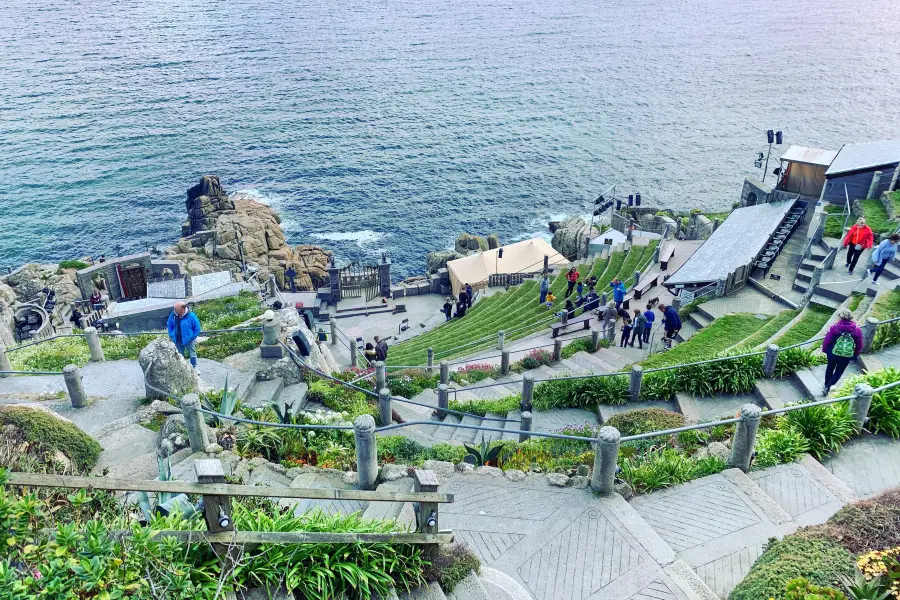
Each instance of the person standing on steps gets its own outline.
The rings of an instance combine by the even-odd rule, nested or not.
[[[615,322],[617,317],[617,313],[615,303],[610,300],[602,311],[602,320],[604,337],[612,342],[614,339]]]
[[[201,325],[197,316],[191,311],[186,303],[178,300],[174,305],[173,310],[167,321],[167,330],[171,341],[175,344],[178,351],[183,357],[187,351],[191,365],[199,376],[199,370],[197,361],[196,340],[201,331]]]
[[[369,367],[372,367],[377,359],[374,345],[370,342],[365,344],[364,355]]]
[[[623,282],[621,282],[617,277],[612,280],[610,285],[613,292],[613,299],[615,303],[616,308],[619,309],[624,300],[626,293],[626,288]]]
[[[623,319],[623,324],[621,337],[620,342],[620,347],[626,347],[629,342],[633,328],[632,323],[630,316],[626,313]]]
[[[850,361],[859,356],[863,346],[863,336],[861,330],[852,320],[853,316],[850,310],[845,308],[838,311],[838,320],[828,331],[823,341],[822,349],[827,357],[827,365],[825,374],[824,393],[827,396],[831,389],[840,379]]]
[[[442,310],[445,315],[446,321],[450,321],[452,317],[452,312],[453,306],[450,298],[447,298],[442,308]]]
[[[296,293],[296,284],[295,279],[298,273],[294,270],[293,265],[289,265],[287,270],[285,271],[284,276],[287,279],[292,293]]]
[[[375,357],[377,361],[386,361],[388,354],[388,350],[389,348],[386,340],[382,339],[378,336],[374,336],[375,346]]]
[[[578,296],[582,296],[583,294],[583,289],[584,285],[583,281],[579,280],[576,283],[576,295]]]
[[[473,291],[471,286],[468,282],[464,286],[466,294],[466,309],[471,308],[473,300]]]
[[[639,344],[639,349],[642,349],[643,343],[647,328],[647,319],[640,309],[636,308],[633,311],[634,315],[633,322],[633,332],[629,345],[633,347],[636,338]]]
[[[868,272],[874,272],[873,283],[877,283],[878,278],[884,270],[887,265],[896,255],[898,241],[900,241],[900,235],[896,234],[892,234],[889,238],[882,241],[872,254],[873,267],[867,270],[864,277],[868,276]]]
[[[845,268],[848,268],[848,273],[852,274],[857,264],[859,258],[866,249],[871,248],[874,242],[874,236],[873,232],[866,222],[866,218],[860,218],[848,231],[843,240],[843,245],[847,250],[847,256]]]
[[[540,293],[539,303],[543,304],[547,301],[547,296],[550,290],[550,283],[549,278],[547,273],[544,273],[540,281],[539,287]]]
[[[646,343],[650,343],[650,337],[652,330],[653,324],[655,320],[655,314],[653,313],[651,304],[648,303],[646,306],[646,310],[644,314],[646,320],[646,324],[643,341]]]
[[[573,266],[566,275],[567,283],[567,291],[565,295],[567,297],[571,294],[580,276],[580,274],[575,266]]]
[[[458,297],[458,305],[461,305],[463,308],[463,314],[469,303],[468,296],[464,286],[464,288],[460,290]]]
[[[663,321],[664,334],[663,341],[666,347],[671,347],[672,343],[683,325],[677,310],[674,307],[659,303],[658,308],[663,314]]]
[[[555,303],[556,299],[555,295],[554,295],[551,290],[546,296],[545,300],[545,304],[547,307],[552,309],[553,304]]]

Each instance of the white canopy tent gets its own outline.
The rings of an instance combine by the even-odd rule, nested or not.
[[[551,265],[567,262],[564,256],[553,249],[549,242],[540,238],[533,238],[501,247],[504,257],[498,258],[499,249],[490,250],[474,255],[447,262],[453,295],[458,295],[463,286],[468,282],[474,289],[483,289],[487,287],[489,274],[534,273],[542,271],[544,256],[548,256]]]

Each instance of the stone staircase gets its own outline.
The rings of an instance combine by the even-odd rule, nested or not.
[[[295,415],[306,407],[308,387],[307,383],[301,382],[285,386],[283,377],[277,377],[271,380],[259,380],[252,378],[241,386],[238,387],[238,396],[242,401],[244,405],[254,408],[264,408],[274,403],[278,405],[283,411],[286,406],[291,406],[291,412]]]
[[[703,309],[702,305],[695,308],[691,313],[687,319],[682,320],[682,328],[676,336],[677,342],[684,342],[688,340],[701,329],[710,325],[716,317]]]

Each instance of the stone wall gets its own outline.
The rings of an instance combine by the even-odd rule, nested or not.
[[[764,183],[755,178],[749,177],[745,178],[741,194],[740,203],[741,207],[751,206],[764,203],[766,202],[769,195],[773,191],[773,186]]]
[[[79,270],[76,274],[76,280],[83,299],[89,298],[96,284],[97,279],[102,278],[106,283],[106,291],[111,301],[118,301],[123,299],[123,292],[120,285],[116,267],[120,265],[123,269],[136,263],[143,267],[146,281],[150,281],[153,272],[151,259],[149,253],[141,253],[108,260],[103,263],[98,263],[85,269]]]

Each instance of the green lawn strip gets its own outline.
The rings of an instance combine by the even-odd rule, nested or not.
[[[645,369],[688,363],[715,357],[716,354],[740,342],[760,329],[768,323],[770,319],[760,319],[751,314],[736,314],[715,319],[712,324],[698,332],[687,341],[677,345],[671,350],[653,355],[642,363]]]
[[[823,236],[833,238],[841,238],[843,235],[843,227],[844,221],[843,217],[837,216],[826,218],[826,223]],[[834,204],[826,203],[824,207],[824,211],[829,214],[839,215],[843,213],[843,206]],[[853,220],[851,215],[848,225],[852,224]]]
[[[800,310],[784,310],[777,315],[767,324],[755,333],[744,340],[741,346],[751,349],[763,344],[799,314]]]
[[[873,305],[871,311],[871,315],[879,320],[883,320],[900,315],[900,290],[896,289],[886,294],[880,296]]]
[[[878,234],[891,232],[897,226],[897,222],[889,222],[886,208],[880,200],[875,199],[869,200],[860,200],[860,204],[863,210],[867,223],[874,233]]]
[[[628,253],[619,270],[617,276],[625,283],[627,290],[633,286],[633,275],[642,260],[646,247],[638,246],[633,246]]]
[[[850,300],[847,309],[854,313],[858,308],[863,298],[864,298],[864,294],[857,292],[852,292]]]
[[[892,203],[895,216],[900,216],[900,191],[896,191],[889,194],[890,202]]]
[[[590,272],[587,275],[587,277],[594,276],[598,277],[598,279],[609,263],[609,256],[605,259],[599,259],[595,261]]]
[[[826,323],[833,313],[834,309],[813,303],[810,303],[800,319],[783,335],[773,342],[782,348],[810,340],[817,334]]]

